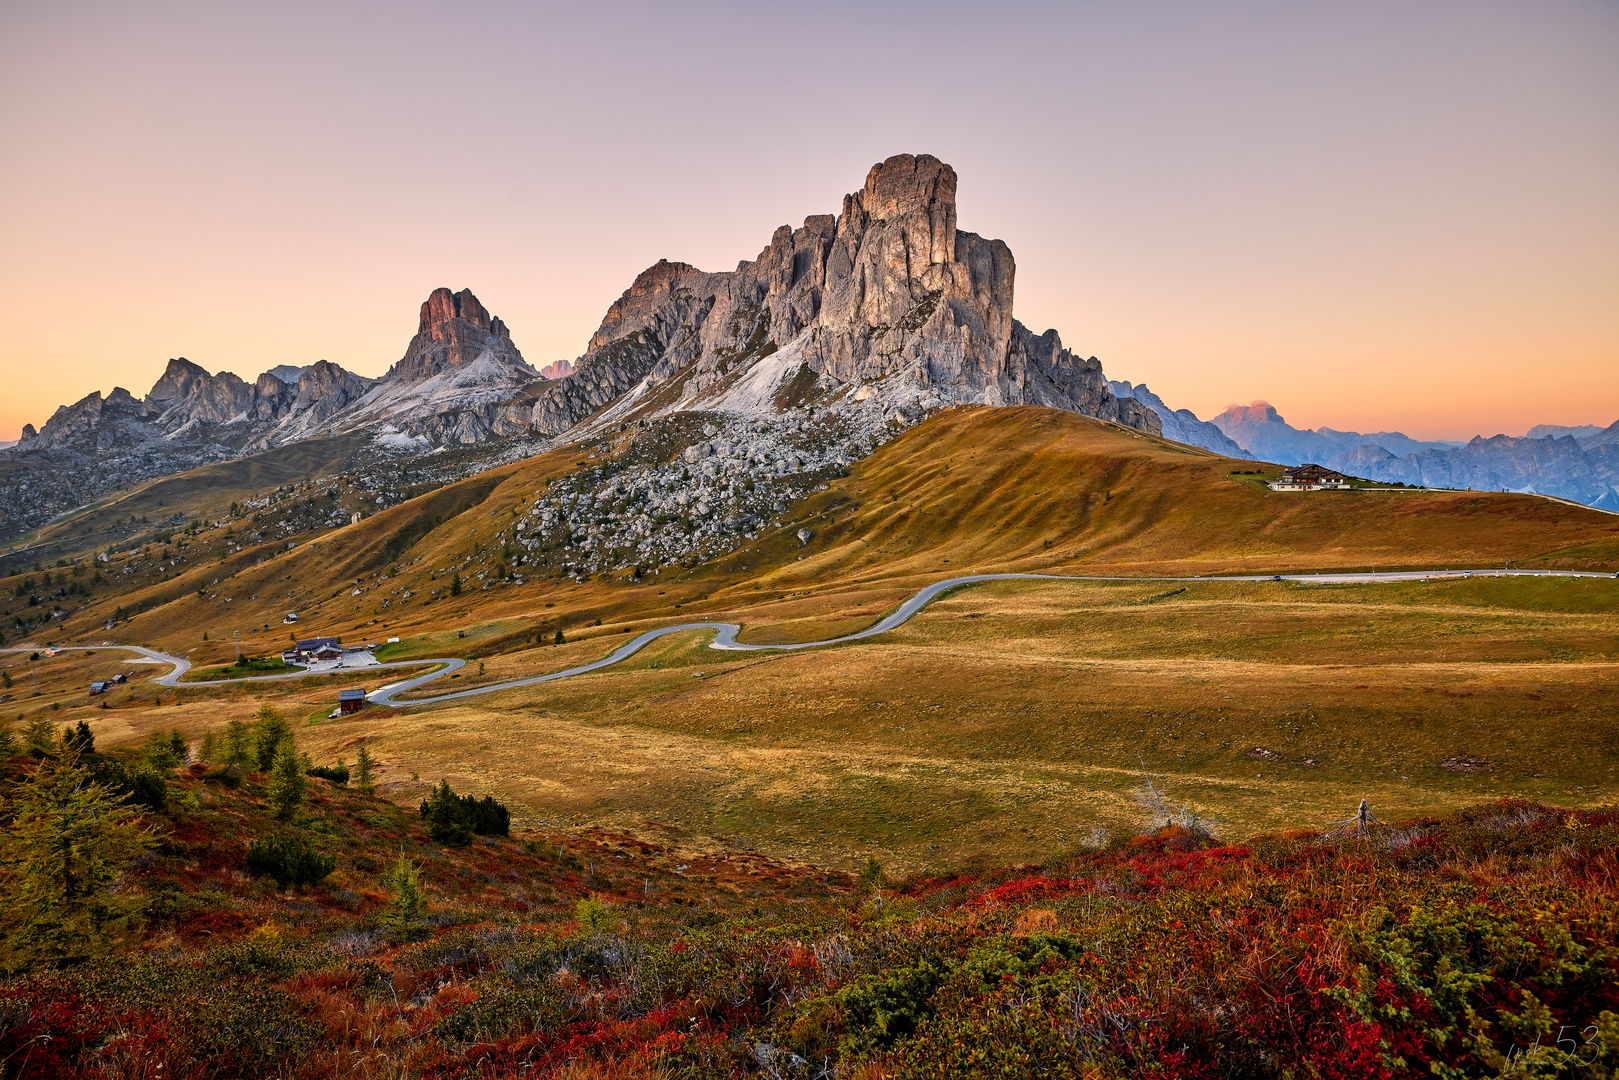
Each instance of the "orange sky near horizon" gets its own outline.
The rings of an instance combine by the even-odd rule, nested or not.
[[[1267,399],[1294,425],[1456,438],[1619,420],[1619,6],[1605,3],[1184,3],[1155,4],[644,4],[286,5],[12,5],[0,12],[0,189],[1,441],[93,390],[146,393],[172,355],[242,375],[325,359],[374,377],[401,355],[432,287],[473,288],[535,366],[578,355],[611,301],[658,257],[724,270],[758,254],[777,225],[836,210],[873,162],[896,152],[933,152],[958,170],[961,228],[1006,240],[1017,258],[1016,315],[1037,332],[1054,325],[1070,347],[1206,419],[1231,403]]]

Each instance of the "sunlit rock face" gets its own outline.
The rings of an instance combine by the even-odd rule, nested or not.
[[[1138,401],[1114,398],[1095,359],[1082,359],[1063,347],[1054,330],[1035,336],[1012,317],[1015,264],[1008,245],[957,229],[956,174],[950,166],[929,155],[892,157],[871,169],[862,188],[845,197],[841,214],[810,216],[799,229],[781,225],[758,257],[730,272],[706,273],[687,264],[662,261],[643,272],[610,309],[569,379],[539,391],[531,415],[535,429],[560,434],[628,393],[644,397],[678,379],[679,385],[664,392],[658,410],[737,407],[753,411],[764,402],[757,385],[738,398],[730,393],[751,368],[769,364],[772,386],[788,385],[802,370],[814,374],[822,391],[900,379],[944,403],[1039,404],[1080,412],[1156,433],[1161,425],[1156,414]]]

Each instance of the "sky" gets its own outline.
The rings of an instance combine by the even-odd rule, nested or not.
[[[1017,261],[1015,313],[1035,331],[1056,327],[1069,347],[1205,418],[1234,402],[1269,399],[1293,425],[1452,438],[1619,420],[1619,5],[1611,1],[1278,3],[1141,0],[1113,3],[629,3],[100,3],[0,1],[0,440],[94,390],[146,393],[172,356],[242,375],[325,359],[376,376],[402,355],[433,287],[472,288],[535,366],[578,355],[610,303],[660,257],[722,270],[759,254],[777,225],[836,210],[873,163],[898,152],[933,153],[957,169],[961,228],[1007,241]]]

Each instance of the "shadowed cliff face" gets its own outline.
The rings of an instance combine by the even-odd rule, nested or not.
[[[609,310],[569,380],[540,392],[533,409],[532,426],[545,433],[560,433],[646,380],[656,386],[681,377],[680,403],[691,403],[738,372],[783,350],[817,375],[846,385],[902,377],[935,391],[943,400],[995,404],[1041,404],[1081,412],[1156,433],[1161,425],[1149,407],[1111,395],[1096,360],[1082,360],[1064,348],[1054,331],[1034,336],[1011,317],[1015,264],[1006,244],[957,229],[956,175],[950,166],[928,155],[898,155],[871,168],[863,187],[845,198],[841,214],[812,216],[799,229],[781,226],[757,258],[728,273],[706,273],[684,263],[660,262],[643,273]]]

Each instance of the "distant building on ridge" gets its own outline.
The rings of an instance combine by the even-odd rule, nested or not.
[[[1350,480],[1344,475],[1312,462],[1300,465],[1284,469],[1279,478],[1267,484],[1272,491],[1283,491],[1351,490]]]

